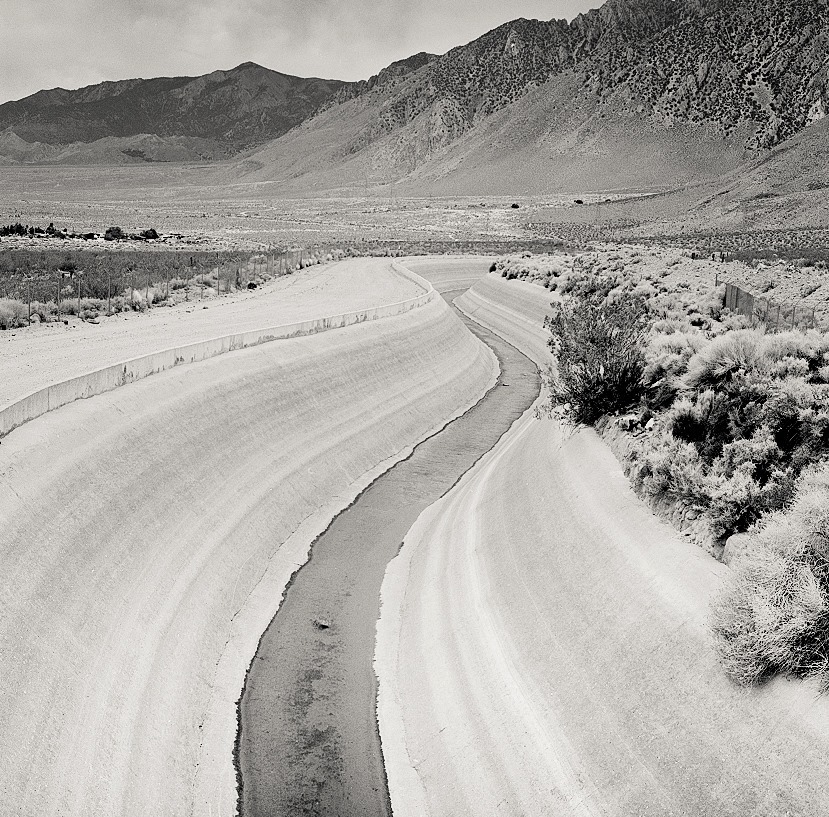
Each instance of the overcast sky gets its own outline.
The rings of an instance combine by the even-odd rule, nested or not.
[[[506,21],[520,17],[543,19],[571,18],[581,12],[601,5],[601,0],[363,0],[62,0],[0,0],[0,103],[25,96],[45,88],[62,87],[72,89],[108,80],[138,77],[197,75],[251,61],[288,74],[352,80],[367,78],[395,60],[422,51],[441,53],[471,40]]]

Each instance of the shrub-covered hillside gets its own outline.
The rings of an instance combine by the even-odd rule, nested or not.
[[[724,308],[724,285],[672,280],[672,268],[664,266],[661,273],[628,250],[625,259],[597,271],[596,259],[558,257],[502,259],[496,266],[504,276],[532,278],[566,296],[551,306],[551,346],[558,354],[557,371],[547,373],[551,407],[572,421],[596,424],[617,453],[635,490],[656,510],[721,557],[724,544],[735,534],[750,534],[734,562],[735,576],[713,606],[712,619],[718,646],[728,673],[740,683],[755,683],[779,671],[801,675],[820,674],[829,685],[829,333],[817,330],[770,333]],[[515,275],[518,265],[529,270],[526,275]]]

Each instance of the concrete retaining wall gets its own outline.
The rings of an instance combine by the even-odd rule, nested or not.
[[[274,340],[308,335],[374,320],[400,315],[429,303],[438,296],[430,283],[395,261],[392,265],[394,271],[423,288],[423,294],[404,301],[363,310],[224,336],[161,351],[129,360],[51,385],[30,394],[0,410],[0,438],[24,423],[45,413],[77,400],[100,394],[179,365],[201,361],[224,353],[254,346]]]

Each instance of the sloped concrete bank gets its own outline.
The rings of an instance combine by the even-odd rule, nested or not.
[[[709,600],[727,569],[657,520],[633,494],[617,461],[594,431],[571,432],[527,412],[455,488],[420,516],[384,576],[377,634],[378,714],[394,817],[456,817],[495,814],[615,815],[619,817],[745,815],[809,817],[829,812],[829,792],[824,767],[829,745],[829,701],[811,684],[779,680],[749,693],[730,684],[717,662],[705,624]],[[507,312],[500,327],[508,336],[516,322]],[[489,321],[499,323],[499,309],[489,307]]]
[[[552,356],[547,345],[548,332],[544,328],[544,320],[550,311],[550,304],[559,297],[536,285],[520,281],[508,281],[495,273],[489,273],[456,299],[456,304],[465,314],[502,337],[515,346],[542,368],[552,363]],[[428,274],[426,267],[423,273]]]
[[[92,397],[180,365],[202,361],[218,355],[281,339],[304,336],[365,322],[396,316],[422,306],[438,296],[429,283],[396,262],[392,267],[397,273],[421,287],[422,293],[404,301],[296,322],[217,337],[140,356],[41,388],[0,409],[0,438],[29,420],[77,400]]]
[[[498,369],[492,353],[467,331],[441,298],[400,315],[319,334],[265,344],[170,370],[40,416],[8,434],[0,447],[0,605],[0,813],[30,815],[232,815],[236,798],[232,750],[236,727],[236,700],[258,638],[275,612],[285,583],[306,557],[309,544],[366,485],[444,423],[474,404],[493,382]]]

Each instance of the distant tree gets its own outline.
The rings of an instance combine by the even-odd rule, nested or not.
[[[124,238],[124,234],[121,228],[116,226],[111,227],[107,228],[104,238],[108,241],[119,240]]]

